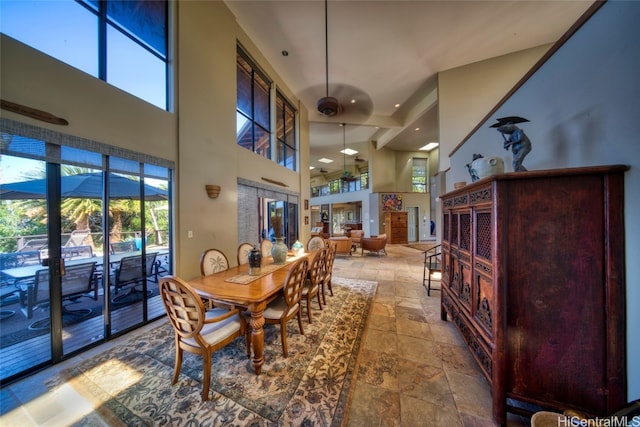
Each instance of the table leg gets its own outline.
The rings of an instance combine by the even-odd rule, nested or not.
[[[263,327],[265,323],[263,315],[266,304],[264,303],[260,303],[256,304],[252,304],[248,307],[251,312],[250,326],[251,328],[251,344],[253,351],[253,364],[257,376],[261,373],[261,369],[264,362],[263,352],[264,344],[264,332]]]

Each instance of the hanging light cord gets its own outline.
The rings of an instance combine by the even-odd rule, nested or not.
[[[342,124],[343,130],[343,175],[347,175],[346,162],[346,124],[344,123]]]
[[[329,95],[328,86],[328,0],[325,0],[325,59],[326,59],[325,63],[326,85],[326,97],[330,96]]]

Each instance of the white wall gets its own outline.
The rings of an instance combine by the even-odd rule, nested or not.
[[[503,156],[506,171],[511,171],[512,154],[502,149],[502,137],[495,129],[488,127],[499,117],[518,115],[531,121],[520,126],[532,141],[533,149],[523,163],[530,170],[613,164],[626,164],[632,168],[625,175],[625,213],[627,326],[628,400],[640,399],[640,342],[637,337],[640,324],[640,275],[640,222],[638,218],[640,206],[640,86],[638,82],[640,68],[640,2],[627,2],[609,1],[569,40],[508,100],[503,104],[490,120],[483,124],[450,159],[451,168],[447,175],[447,190],[451,190],[453,181],[471,181],[464,165],[470,161],[473,153]]]

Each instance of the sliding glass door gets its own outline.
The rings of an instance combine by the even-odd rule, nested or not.
[[[158,293],[158,278],[172,273],[170,203],[171,170],[164,167],[81,149],[3,133],[0,160],[0,350],[0,380],[3,384],[49,364],[56,363],[72,355],[164,315],[164,311]]]

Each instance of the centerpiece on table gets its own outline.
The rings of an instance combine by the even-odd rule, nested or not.
[[[273,229],[275,238],[276,241],[271,250],[271,254],[273,259],[274,264],[284,264],[286,261],[288,250],[287,246],[284,244],[282,235],[283,229],[282,217],[278,216],[271,216],[271,225]]]

